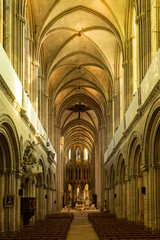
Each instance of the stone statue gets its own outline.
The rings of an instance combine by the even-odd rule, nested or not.
[[[36,147],[39,143],[37,144],[36,145],[34,141],[31,143],[32,142],[28,142],[28,144],[25,149],[23,159],[23,171],[24,173],[23,178],[26,178],[30,177],[43,173],[43,171],[42,167],[38,162],[38,160],[36,152]]]

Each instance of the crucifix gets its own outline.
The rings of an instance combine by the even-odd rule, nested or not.
[[[81,112],[85,112],[90,110],[92,109],[88,106],[85,106],[83,103],[82,105],[80,101],[79,104],[75,104],[75,105],[68,108],[66,109],[72,111],[76,113],[78,112],[78,119],[80,119],[80,114]]]

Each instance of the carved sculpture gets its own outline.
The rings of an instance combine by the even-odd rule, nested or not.
[[[23,159],[23,171],[24,173],[23,178],[25,178],[25,179],[29,177],[36,176],[34,175],[42,174],[43,172],[42,166],[38,163],[37,155],[36,151],[36,147],[40,144],[39,143],[35,144],[34,140],[31,144],[31,142],[28,142],[28,144],[25,149]]]

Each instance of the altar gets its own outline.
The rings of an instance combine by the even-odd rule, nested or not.
[[[75,208],[75,209],[79,211],[82,210],[80,211],[84,210],[84,206],[85,208],[84,204],[80,204],[76,203]]]

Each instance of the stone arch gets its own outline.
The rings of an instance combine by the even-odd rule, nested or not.
[[[142,139],[141,135],[137,132],[133,132],[130,138],[128,145],[127,162],[128,172],[128,176],[134,175],[135,174],[134,170],[135,172],[136,163],[136,161],[138,165],[138,157],[140,157],[140,152],[142,152]]]
[[[46,169],[43,156],[41,155],[40,154],[39,163],[42,167],[43,171],[43,175],[40,175],[41,180],[41,184],[45,184],[46,180]]]
[[[20,168],[20,161],[21,157],[20,148],[20,144],[18,135],[17,130],[14,123],[8,115],[4,114],[0,116],[0,167],[1,171],[0,174],[0,178],[1,186],[4,186],[1,188],[0,201],[1,203],[3,203],[5,196],[9,194],[10,195],[16,195],[18,190],[20,189],[20,182],[18,179],[20,176],[19,172]],[[15,203],[13,207],[11,208],[7,208],[2,204],[1,208],[1,213],[0,230],[3,231],[15,230],[16,218],[20,220],[20,214],[19,210],[20,208],[19,201],[18,197],[16,198],[15,199]],[[11,214],[13,211],[18,212],[17,216]]]
[[[147,208],[149,212],[149,216],[150,226],[154,228],[158,228],[159,227],[160,205],[160,196],[159,192],[160,186],[160,171],[159,167],[160,157],[160,97],[152,106],[148,115],[145,127],[144,138],[144,144],[143,159],[144,159],[143,163],[144,167],[143,170],[145,171],[145,175],[148,174],[148,182],[147,182],[145,187],[146,191],[146,195],[148,192],[148,198],[149,200]]]
[[[46,189],[45,190],[46,186],[46,172],[44,159],[42,155],[41,155],[38,157],[39,161],[38,159],[38,164],[42,167],[43,173],[38,175],[37,175],[36,179],[37,177],[37,186],[36,190],[37,204],[37,218],[43,219],[46,213],[46,205],[45,201]]]
[[[120,152],[118,156],[117,171],[117,194],[118,196],[116,200],[116,205],[118,209],[116,210],[118,218],[119,217],[126,218],[127,216],[127,211],[126,207],[127,203],[127,191],[126,178],[126,169],[125,160],[123,155],[121,151]],[[118,205],[117,203],[118,200]]]
[[[120,152],[118,155],[118,159],[116,171],[116,179],[119,183],[120,182],[124,181],[125,175],[125,167],[126,169],[124,157],[122,153]]]
[[[157,158],[157,156],[155,160],[155,154],[156,156],[158,152],[156,153],[155,147],[157,147],[157,143],[156,141],[158,138],[158,134],[160,123],[160,99],[158,99],[152,106],[150,111],[148,115],[145,127],[144,138],[144,147],[143,156],[144,162],[142,163],[146,166],[148,166],[150,164],[156,164]]]
[[[128,146],[128,175],[130,179],[129,185],[130,185],[129,189],[131,197],[129,200],[128,206],[130,206],[128,209],[129,214],[129,218],[131,218],[131,220],[139,221],[143,221],[144,219],[144,197],[141,192],[141,189],[144,183],[143,182],[142,163],[142,138],[140,134],[136,132],[133,132],[130,138],[130,140]]]
[[[0,133],[2,142],[4,149],[2,150],[1,148],[1,154],[3,154],[3,167],[13,169],[17,171],[19,171],[20,165],[21,153],[20,148],[20,144],[17,130],[15,125],[12,119],[7,115],[3,114],[4,115],[0,115]],[[8,163],[7,161],[9,160],[10,162]],[[5,157],[6,155],[7,157],[7,158]]]

